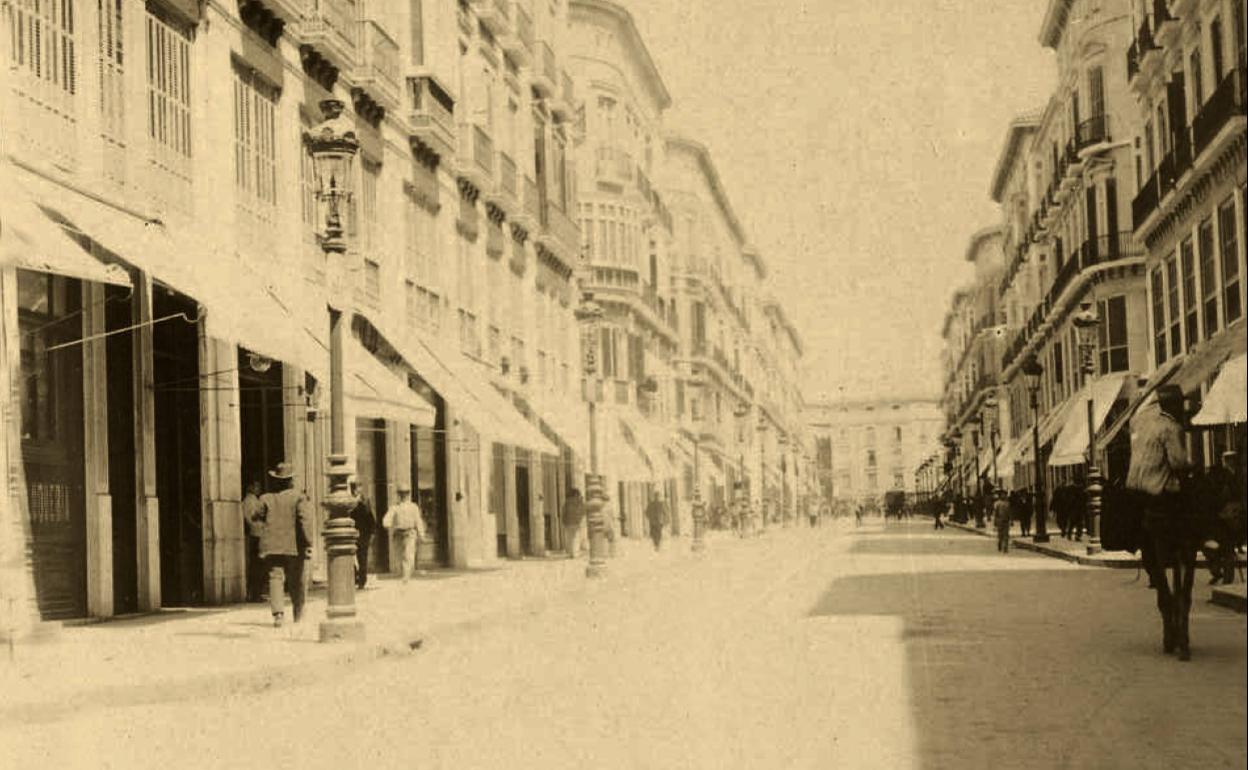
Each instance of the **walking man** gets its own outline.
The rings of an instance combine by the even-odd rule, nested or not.
[[[284,589],[290,593],[294,623],[301,621],[306,596],[305,563],[312,555],[312,536],[310,520],[309,501],[301,492],[293,488],[293,465],[283,461],[269,471],[274,491],[261,496],[252,521],[261,523],[259,551],[268,573],[270,606],[275,627],[282,627],[284,619]]]
[[[581,527],[585,517],[585,507],[580,491],[572,486],[568,491],[562,514],[562,522],[565,548],[569,558],[574,559],[578,556]]]
[[[649,525],[649,533],[657,552],[660,548],[664,527],[668,521],[668,512],[660,492],[655,491],[645,511],[645,515]]]
[[[399,554],[401,579],[405,585],[408,581],[414,569],[418,541],[425,537],[425,528],[421,510],[410,498],[410,487],[404,483],[398,483],[396,490],[399,501],[386,512],[382,524],[393,533],[397,540],[396,544]]]
[[[261,505],[262,485],[258,479],[252,479],[248,484],[241,504],[246,532],[246,594],[248,603],[261,601],[266,575],[260,555],[260,539],[264,524],[256,518]]]
[[[353,479],[350,483],[350,492],[356,498],[356,503],[350,514],[358,533],[356,559],[356,585],[358,589],[364,589],[367,583],[369,548],[376,525],[375,515],[368,500],[360,494],[358,482]]]
[[[932,509],[933,513],[934,524],[933,526],[934,530],[944,529],[945,525],[942,520],[942,505],[946,504],[938,500]],[[950,501],[947,503],[950,513],[953,509],[953,502]]]
[[[1163,651],[1168,654],[1178,652],[1180,660],[1190,660],[1188,625],[1196,557],[1199,544],[1195,513],[1183,504],[1181,478],[1190,468],[1181,421],[1183,414],[1183,392],[1178,386],[1167,384],[1157,389],[1158,414],[1138,414],[1131,423],[1131,459],[1126,484],[1127,489],[1136,491],[1144,507],[1143,528],[1145,536],[1141,556],[1157,594],[1157,606],[1163,621]],[[1166,568],[1174,568],[1173,586],[1167,575]]]
[[[1008,553],[1009,547],[1011,516],[1010,505],[1003,489],[998,489],[995,493],[995,501],[992,508],[994,525],[997,533],[997,550],[1002,553]]]

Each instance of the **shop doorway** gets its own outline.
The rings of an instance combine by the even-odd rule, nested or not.
[[[81,290],[79,282],[58,276],[17,270],[19,345],[19,390],[21,421],[21,452],[26,481],[32,544],[31,554],[37,606],[44,620],[83,617],[86,613],[86,549],[85,528],[83,406],[81,346],[73,343],[81,336]]]
[[[370,503],[377,521],[377,528],[369,546],[369,572],[390,572],[389,531],[381,526],[381,521],[389,504],[386,485],[387,473],[384,419],[356,418],[356,478],[360,492]]]
[[[410,425],[411,459],[410,471],[414,490],[414,499],[420,508],[426,525],[427,539],[421,543],[418,559],[421,565],[444,565],[449,563],[449,542],[447,496],[444,482],[446,469],[445,434],[439,428],[443,411],[439,406],[437,410],[438,418],[433,429]]]
[[[159,500],[161,596],[163,606],[195,605],[203,603],[203,531],[202,527],[198,325],[179,318],[173,318],[153,325],[154,416],[157,496]],[[153,291],[153,318],[163,318],[180,312],[188,320],[198,317],[197,303],[185,296],[157,287]]]
[[[113,598],[115,614],[138,612],[138,562],[136,510],[137,506],[137,481],[135,473],[135,410],[133,358],[133,333],[115,333],[106,338],[107,415],[108,433],[108,472],[112,511]],[[104,312],[107,331],[123,330],[132,323],[134,307],[130,289],[123,287],[108,287]]]
[[[527,457],[522,457],[522,450],[516,450],[517,462],[515,469],[515,486],[516,508],[519,535],[521,546],[521,553],[534,556],[531,540],[532,523],[530,519],[531,512],[529,480],[530,474]]]
[[[283,376],[281,364],[240,349],[238,355],[238,365],[241,459],[241,478],[244,492],[251,481],[258,481],[268,492],[268,471],[278,463],[287,460],[285,453]]]
[[[548,455],[543,458],[542,469],[542,484],[543,518],[545,526],[545,541],[547,549],[553,551],[562,550],[563,546],[560,523],[560,514],[562,507],[562,496],[559,482],[560,468],[560,457],[556,455]]]

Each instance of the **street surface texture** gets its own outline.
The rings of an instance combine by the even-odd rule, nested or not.
[[[772,532],[755,540],[726,542],[703,556],[662,560],[643,573],[588,582],[506,616],[492,616],[431,637],[412,655],[370,662],[303,686],[204,700],[71,712],[59,720],[0,725],[0,756],[4,767],[591,768],[1243,768],[1247,759],[1245,617],[1198,601],[1192,612],[1193,662],[1162,656],[1153,598],[1133,571],[1083,567],[1031,553],[996,554],[994,541],[956,530],[934,533],[924,521]]]

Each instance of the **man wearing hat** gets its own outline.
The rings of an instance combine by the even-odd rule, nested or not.
[[[414,568],[418,541],[425,537],[425,527],[420,507],[410,500],[410,487],[401,481],[396,488],[399,501],[388,509],[381,524],[393,533],[397,540],[396,544],[399,554],[401,580],[407,583]]]
[[[262,496],[252,515],[254,524],[261,522],[259,552],[269,576],[269,599],[275,627],[281,627],[284,619],[284,588],[290,592],[294,622],[300,622],[305,601],[304,562],[312,556],[312,538],[308,498],[293,488],[293,466],[287,462],[282,462],[269,472],[273,491]]]
[[[999,552],[1008,553],[1010,541],[1011,509],[1005,489],[995,489],[995,500],[992,505],[993,523],[997,533],[997,547]]]
[[[1181,659],[1190,660],[1187,619],[1190,608],[1191,575],[1194,571],[1198,542],[1196,522],[1193,515],[1182,503],[1181,478],[1191,467],[1184,440],[1183,417],[1183,392],[1177,385],[1167,384],[1157,389],[1158,410],[1142,412],[1133,419],[1131,425],[1131,459],[1125,488],[1137,492],[1144,508],[1145,545],[1140,556],[1158,593],[1157,604],[1163,619],[1163,650],[1167,653],[1178,651]],[[1176,571],[1176,589],[1172,594],[1165,570],[1172,565]]]

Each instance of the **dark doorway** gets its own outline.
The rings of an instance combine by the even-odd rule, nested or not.
[[[559,524],[562,505],[561,491],[559,483],[560,463],[560,457],[552,454],[543,458],[542,469],[542,500],[543,516],[545,527],[545,542],[548,550],[559,550],[563,548],[561,528]]]
[[[106,338],[106,355],[109,488],[112,502],[113,609],[118,614],[136,612],[138,608],[138,565],[136,507],[135,442],[135,412],[133,354],[133,334],[117,333]],[[132,323],[134,305],[129,288],[109,287],[106,294],[105,315],[106,328],[110,331],[123,329]]]
[[[82,346],[74,343],[81,337],[81,290],[79,282],[46,274],[17,270],[17,279],[20,343],[19,386],[22,458],[26,481],[32,544],[31,554],[37,604],[44,620],[83,617],[86,613],[86,569],[82,363]],[[49,349],[69,342],[65,348]]]
[[[445,434],[435,426],[441,425],[442,408],[437,406],[438,418],[433,428],[410,426],[411,461],[410,470],[415,500],[420,508],[426,525],[427,539],[420,546],[419,561],[420,565],[447,564],[449,559],[449,544],[448,517],[445,478]]]
[[[194,605],[203,603],[203,531],[202,527],[198,326],[179,317],[153,324],[154,415],[157,495],[159,500],[161,594],[163,606]],[[188,320],[197,318],[197,303],[185,296],[156,286],[153,290],[153,317],[158,319],[182,312]]]
[[[516,508],[518,523],[518,530],[521,546],[521,553],[532,556],[530,513],[531,515],[529,480],[530,473],[526,458],[521,458],[522,450],[516,450],[517,462],[515,470],[515,486]]]
[[[266,487],[267,472],[280,462],[285,461],[284,408],[284,396],[281,364],[240,349],[238,355],[238,369],[240,412],[241,478],[244,489],[251,481],[258,481]]]
[[[356,418],[356,477],[360,492],[370,503],[378,522],[378,527],[370,545],[369,560],[370,572],[389,572],[391,568],[389,558],[389,531],[379,526],[389,503],[386,488],[387,473],[385,437],[385,421],[377,419]]]

